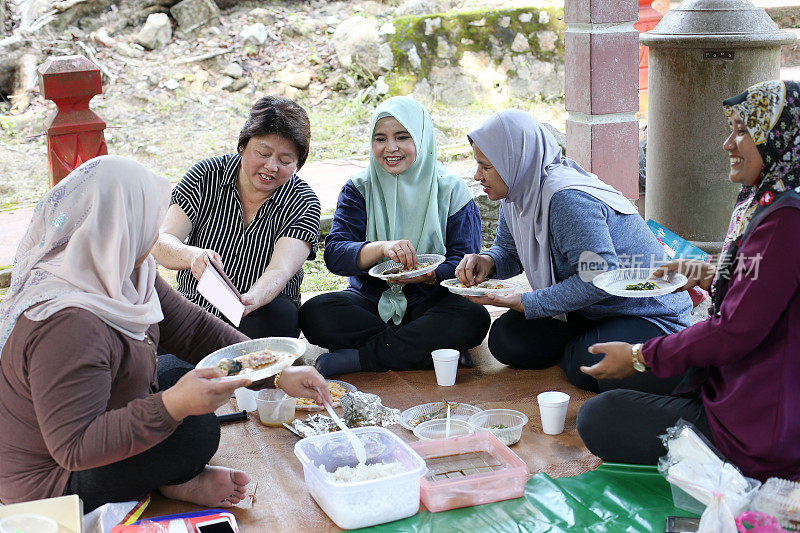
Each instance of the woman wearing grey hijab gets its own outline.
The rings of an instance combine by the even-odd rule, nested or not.
[[[575,386],[596,392],[620,387],[651,392],[670,393],[680,378],[659,379],[646,372],[619,381],[599,381],[578,370],[600,359],[587,351],[593,343],[624,338],[634,343],[683,329],[690,323],[691,299],[684,293],[658,297],[630,299],[610,296],[590,283],[599,270],[644,266],[667,259],[663,249],[629,200],[563,155],[554,137],[538,122],[521,110],[500,111],[468,135],[478,166],[474,179],[480,182],[489,198],[500,201],[500,215],[495,242],[487,252],[466,255],[455,271],[457,278],[466,285],[477,284],[488,278],[506,279],[524,272],[533,290],[523,294],[471,298],[477,302],[511,309],[493,323],[488,343],[493,356],[505,364],[522,368],[540,369],[558,363]]]

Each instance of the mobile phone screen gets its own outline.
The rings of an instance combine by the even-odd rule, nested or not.
[[[206,524],[199,524],[198,529],[199,533],[235,533],[231,525],[228,521],[223,521],[219,522]]]

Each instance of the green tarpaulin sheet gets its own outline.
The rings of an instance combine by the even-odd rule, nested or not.
[[[536,474],[527,482],[524,497],[506,501],[436,513],[424,510],[410,518],[361,530],[379,532],[439,532],[458,531],[481,532],[610,532],[664,532],[666,516],[693,516],[673,506],[670,486],[654,467],[608,463],[604,463],[595,470],[577,476],[553,479],[545,474]]]

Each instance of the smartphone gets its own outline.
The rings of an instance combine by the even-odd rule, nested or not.
[[[220,517],[196,523],[195,526],[198,533],[237,533],[228,517]]]
[[[700,518],[669,516],[666,519],[666,528],[665,533],[692,533],[698,531],[699,527]]]

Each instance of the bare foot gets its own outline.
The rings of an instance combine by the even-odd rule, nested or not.
[[[212,466],[207,466],[199,475],[185,483],[178,485],[165,485],[159,488],[160,492],[166,497],[178,500],[185,501],[209,507],[229,507],[241,501],[246,496],[246,485],[250,482],[250,478],[245,472],[224,467]]]

